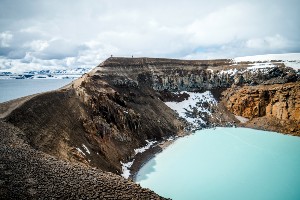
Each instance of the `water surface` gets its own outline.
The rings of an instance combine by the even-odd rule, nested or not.
[[[0,79],[0,103],[3,102],[21,97],[34,94],[48,91],[57,89],[66,85],[72,81],[74,81],[71,79]]]
[[[226,199],[235,200],[260,200],[279,200],[300,199],[300,138],[276,133],[243,128],[217,128],[198,131],[193,135],[178,140],[161,153],[157,155],[142,167],[137,176],[137,181],[142,187],[149,188],[153,190],[160,195],[174,199],[197,199],[222,200]]]

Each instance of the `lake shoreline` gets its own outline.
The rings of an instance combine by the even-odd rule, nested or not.
[[[178,139],[189,135],[188,133],[187,135],[176,137],[175,136],[173,140],[167,139],[162,141],[157,144],[153,145],[152,147],[148,149],[144,152],[143,153],[139,153],[134,157],[134,161],[131,167],[130,168],[130,174],[129,179],[130,179],[135,182],[136,182],[137,175],[139,171],[146,163],[164,150],[169,146],[171,145]]]
[[[184,140],[180,140],[175,143],[171,140],[172,148],[165,153],[156,157],[155,160],[141,165],[140,171],[132,171],[132,176],[134,181],[144,187],[152,190],[165,197],[182,199],[184,196],[186,199],[193,198],[195,194],[199,198],[204,193],[190,191],[191,187],[186,184],[182,184],[181,180],[193,180],[199,187],[205,185],[211,192],[216,185],[222,185],[228,182],[226,178],[222,178],[224,174],[234,178],[231,180],[232,188],[240,188],[241,193],[228,192],[221,190],[216,199],[224,199],[224,195],[228,195],[234,199],[240,199],[242,195],[249,191],[248,187],[239,183],[250,180],[251,186],[255,193],[259,195],[259,200],[266,196],[275,197],[273,192],[263,190],[260,186],[268,185],[270,189],[278,191],[280,187],[275,180],[284,180],[285,185],[296,184],[294,176],[298,168],[294,166],[299,166],[300,160],[296,159],[295,148],[299,149],[299,137],[288,137],[284,134],[278,134],[278,132],[260,130],[242,127],[217,127],[210,130],[206,129],[201,130],[201,133],[197,132]],[[294,193],[279,193],[283,199],[286,195],[293,197],[298,195],[297,188],[293,186]],[[290,173],[284,173],[287,169],[279,163],[292,163]],[[216,193],[206,192],[203,197],[207,195],[212,198]],[[173,188],[180,185],[184,194]],[[274,179],[271,183],[267,182],[268,178]],[[186,156],[182,156],[181,151],[184,150]],[[183,169],[187,169],[182,173],[177,173]],[[164,163],[164,168],[158,163]],[[207,182],[204,180],[213,180],[213,182]],[[260,174],[259,176],[253,176],[253,174]],[[291,145],[285,145],[287,141]],[[177,177],[172,180],[173,175]],[[152,154],[152,158],[157,155]],[[279,158],[284,160],[279,162]],[[222,170],[218,167],[222,165]],[[264,179],[266,182],[260,183]],[[253,195],[250,199],[255,199]],[[195,149],[190,151],[191,147]],[[270,166],[279,166],[274,168]],[[183,158],[180,162],[179,158]],[[208,158],[208,162],[204,161]],[[227,158],[235,158],[231,160]],[[169,186],[174,184],[174,187]],[[155,183],[154,177],[157,181]]]
[[[167,139],[163,140],[152,146],[148,149],[142,153],[137,153],[139,154],[135,155],[133,159],[134,161],[132,165],[129,169],[130,170],[130,174],[128,178],[129,179],[135,182],[136,182],[137,175],[139,171],[144,165],[158,154],[160,153],[175,142],[178,139],[183,138],[187,136],[189,136],[195,133],[198,130],[193,130],[195,131],[191,131],[187,132],[183,135],[174,136],[172,139]],[[203,129],[212,129],[217,127],[208,127]],[[241,125],[237,127],[244,127]],[[218,126],[218,127],[222,127],[223,126]]]

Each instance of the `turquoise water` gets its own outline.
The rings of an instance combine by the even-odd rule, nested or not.
[[[243,128],[217,128],[197,131],[195,134],[180,139],[176,141],[164,151],[156,156],[143,166],[137,175],[137,181],[142,187],[151,189],[162,196],[174,199],[187,199],[222,200],[226,199],[233,200],[292,200],[300,199],[300,137],[289,136],[276,133]]]
[[[0,79],[0,103],[3,102],[21,97],[38,93],[57,89],[66,85],[72,81],[74,80],[70,79]]]

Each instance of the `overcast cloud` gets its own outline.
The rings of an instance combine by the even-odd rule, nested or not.
[[[294,0],[201,0],[190,1],[164,0],[157,1],[127,0],[87,0],[0,0],[0,71],[19,71],[48,68],[52,69],[91,66],[95,66],[111,55],[118,56],[134,56],[182,58],[189,59],[230,58],[239,56],[276,53],[283,53],[300,52],[300,1]]]

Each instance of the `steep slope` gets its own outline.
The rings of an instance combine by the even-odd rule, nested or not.
[[[23,132],[17,128],[9,124],[0,121],[0,181],[0,199],[123,199],[164,199],[148,189],[144,189],[132,182],[128,181],[117,175],[86,167],[81,165],[63,161],[34,149],[23,141],[20,137],[25,136]]]

